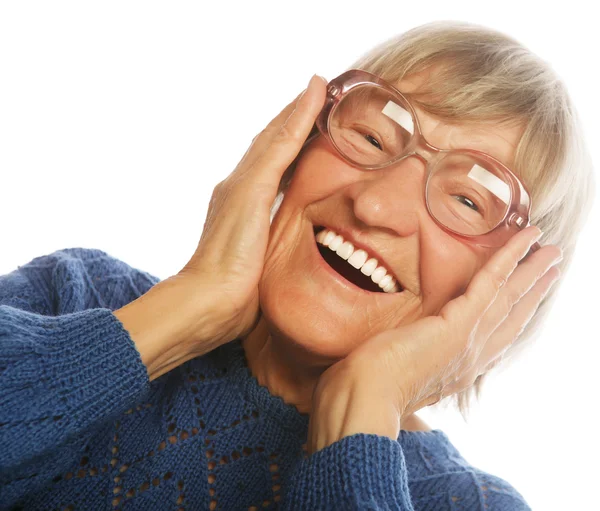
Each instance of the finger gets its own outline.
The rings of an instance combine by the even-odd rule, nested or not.
[[[543,277],[550,268],[562,259],[562,251],[557,245],[547,245],[527,258],[526,262],[521,262],[513,272],[505,284],[500,290],[492,305],[487,309],[479,325],[478,332],[482,339],[487,339],[507,317],[516,303],[534,286],[539,279]]]
[[[476,380],[478,375],[475,370],[475,368],[473,368],[463,372],[458,378],[453,381],[448,383],[444,386],[443,393],[444,398],[472,387]]]
[[[489,259],[471,280],[464,294],[446,304],[442,311],[443,315],[449,314],[461,317],[463,326],[471,330],[494,301],[500,290],[517,266],[519,262],[528,252],[532,244],[538,240],[542,234],[541,230],[535,226],[530,226],[515,235]]]
[[[250,171],[253,175],[253,185],[272,186],[275,192],[284,172],[297,156],[307,138],[324,103],[326,92],[326,82],[315,74],[311,80],[307,89],[304,94],[299,100],[295,109],[272,139],[270,144],[253,164]]]
[[[489,338],[478,359],[478,366],[481,367],[483,372],[514,343],[525,328],[535,313],[545,296],[560,277],[560,269],[556,266],[552,266],[534,285],[513,307],[505,321],[502,322]]]
[[[542,246],[537,242],[536,242],[532,244],[529,251],[523,259],[521,259],[520,263],[524,262],[529,257],[535,253],[536,251],[540,250]]]

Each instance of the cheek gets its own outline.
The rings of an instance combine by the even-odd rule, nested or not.
[[[423,302],[423,307],[427,314],[437,314],[444,305],[453,299],[463,294],[472,278],[484,263],[486,258],[486,253],[485,249],[464,244],[444,234],[442,239],[428,243],[424,241],[422,245],[421,268],[421,278]]]
[[[333,154],[331,149],[322,141],[316,140],[297,163],[293,178],[286,194],[292,202],[305,205],[327,198],[345,186],[352,183],[361,177],[361,171],[348,165]]]

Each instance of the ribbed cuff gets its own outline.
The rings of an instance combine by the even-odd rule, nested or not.
[[[406,465],[401,446],[398,442],[387,437],[370,434],[356,434],[344,438],[313,454],[299,463],[290,479],[287,492],[284,496],[282,509],[291,510],[392,510],[413,511],[408,485]]]
[[[75,422],[78,428],[85,428],[99,420],[120,414],[142,397],[145,391],[149,389],[149,380],[146,368],[129,334],[113,313],[107,309],[93,309],[58,317],[61,320],[54,324],[50,323],[46,326],[56,337],[56,345],[49,355],[46,376],[50,385],[56,385],[56,391],[62,402],[67,404],[70,418]],[[77,342],[67,342],[72,339]]]
[[[109,309],[91,309],[71,314],[52,317],[0,306],[0,366],[3,370],[0,375],[0,409],[3,423],[0,429],[0,442],[6,447],[0,451],[0,469],[10,469],[61,444],[71,438],[116,418],[129,408],[143,400],[150,387],[146,369],[134,344],[125,328]]]

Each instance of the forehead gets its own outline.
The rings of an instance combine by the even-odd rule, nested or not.
[[[451,123],[426,112],[413,102],[413,106],[416,112],[424,137],[433,145],[443,149],[454,149],[465,148],[478,150],[486,153],[497,159],[510,168],[512,167],[517,146],[522,135],[524,127],[520,125],[512,126],[503,126],[493,123],[466,124],[462,126],[458,123]],[[411,75],[394,84],[401,92],[409,94],[418,90],[427,79],[430,72],[422,72]]]

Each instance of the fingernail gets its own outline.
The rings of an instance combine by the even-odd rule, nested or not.
[[[310,87],[315,79],[319,79],[325,83],[326,84],[329,82],[323,77],[319,75],[315,74],[311,77],[311,78],[309,82],[309,87]]]

